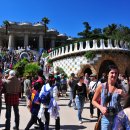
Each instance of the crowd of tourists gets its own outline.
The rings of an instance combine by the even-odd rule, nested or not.
[[[129,90],[130,83],[130,79],[124,75],[119,74],[118,68],[113,65],[108,66],[108,69],[103,73],[101,78],[98,80],[98,75],[93,73],[89,75],[88,73],[83,74],[79,73],[77,74],[71,73],[70,77],[66,77],[65,74],[55,73],[57,74],[51,73],[46,77],[43,70],[41,69],[38,70],[36,75],[32,77],[28,75],[21,78],[17,77],[16,72],[13,68],[13,63],[14,65],[17,55],[14,59],[14,54],[6,55],[1,58],[0,79],[0,97],[3,93],[6,106],[6,115],[5,130],[10,130],[11,112],[11,108],[13,107],[15,118],[15,124],[14,129],[19,130],[20,119],[19,108],[19,98],[26,98],[26,105],[29,110],[31,114],[31,117],[26,126],[25,130],[29,130],[33,124],[38,124],[39,129],[44,130],[49,130],[50,117],[55,119],[55,129],[60,130],[60,118],[58,100],[62,97],[67,97],[69,91],[69,102],[65,103],[70,107],[73,107],[77,112],[77,119],[81,125],[83,122],[83,117],[82,112],[85,111],[84,104],[89,101],[90,105],[90,118],[94,118],[94,112],[95,106],[97,109],[97,118],[101,119],[100,128],[102,130],[130,130],[130,88]],[[0,98],[0,112],[1,114],[2,102],[2,98]],[[6,61],[10,65],[4,65]]]
[[[97,116],[100,120],[100,121],[97,128],[97,124],[94,130],[100,130],[98,129],[105,130],[130,130],[130,88],[129,90],[130,83],[129,78],[128,78],[124,75],[119,74],[118,68],[113,65],[109,65],[105,73],[103,73],[101,78],[99,79],[98,79],[96,74],[91,74],[90,77],[87,73],[84,75],[80,75],[76,77],[75,74],[71,74],[71,76],[68,83],[71,89],[70,90],[70,100],[68,104],[69,107],[73,104],[74,109],[78,109],[78,118],[80,125],[82,122],[82,110],[83,112],[85,102],[89,99],[90,107],[90,118],[93,118],[94,111],[94,107],[98,108],[97,109]]]

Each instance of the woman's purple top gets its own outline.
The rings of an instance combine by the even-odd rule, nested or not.
[[[113,130],[130,130],[130,121],[127,116],[124,112],[123,110],[119,112],[114,121],[114,126]]]

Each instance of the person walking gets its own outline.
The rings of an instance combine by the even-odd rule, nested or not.
[[[1,116],[2,103],[2,92],[4,83],[3,83],[2,79],[3,73],[2,75],[3,71],[0,67],[0,114]]]
[[[106,71],[106,75],[108,76],[107,78],[107,82],[103,83],[104,84],[99,84],[95,92],[94,96],[92,100],[92,104],[99,109],[100,109],[101,113],[102,113],[101,126],[101,130],[111,130],[113,129],[113,125],[114,119],[117,114],[122,108],[120,102],[120,97],[124,95],[123,90],[120,88],[119,87],[117,81],[118,76],[119,72],[117,67],[113,65],[112,65],[108,66],[108,67]],[[99,105],[98,100],[100,98],[101,98],[101,102]]]
[[[31,93],[31,80],[29,79],[29,75],[26,75],[26,79],[24,81],[24,92],[26,100],[27,106],[28,104],[28,98]]]
[[[84,76],[80,75],[82,76],[79,75],[78,79],[78,83],[76,85],[74,89],[73,100],[75,100],[76,106],[76,107],[78,110],[78,119],[80,124],[82,124],[82,113],[85,101],[86,99],[87,101],[87,96],[86,85],[84,83]]]
[[[42,86],[39,82],[35,82],[33,88],[34,88],[31,93],[31,94],[28,98],[30,102],[31,103],[27,105],[29,105],[28,108],[30,108],[31,116],[30,120],[27,125],[25,129],[25,130],[29,130],[29,129],[33,124],[37,122],[37,120],[38,120],[40,128],[40,130],[44,130],[44,123],[40,121],[42,120],[37,117],[40,107],[40,105],[41,104],[37,103],[38,97],[39,99],[39,94]]]
[[[67,80],[64,73],[63,75],[62,73],[61,78],[61,82],[60,80],[61,86],[61,88],[62,98],[65,93],[65,98],[67,95],[66,91],[67,93]]]
[[[58,89],[56,85],[55,84],[55,80],[54,75],[49,75],[49,77],[46,84],[44,85],[43,86],[39,95],[39,101],[42,105],[43,106],[42,110],[44,110],[45,122],[44,126],[44,130],[49,130],[50,116],[49,110],[51,106],[50,105],[51,100],[54,99],[55,99],[55,102],[58,98]],[[55,128],[56,130],[60,130],[60,118],[58,112],[55,111],[57,111],[59,110],[55,108],[54,112],[57,112],[54,114],[57,115],[55,121]],[[49,93],[49,99],[47,96]]]
[[[94,111],[94,107],[92,103],[92,99],[94,95],[95,91],[96,88],[99,83],[100,85],[100,82],[98,82],[97,77],[97,75],[95,74],[91,74],[90,77],[91,80],[89,84],[89,93],[90,107],[90,118],[93,118]]]
[[[73,97],[74,89],[78,81],[77,82],[77,78],[76,78],[74,73],[71,73],[71,76],[68,82],[68,84],[70,88],[70,99],[68,105],[70,108],[72,103],[73,103],[74,110],[75,108],[76,110],[76,105],[74,100],[73,102]]]
[[[5,130],[10,130],[10,126],[11,114],[11,108],[13,107],[15,118],[15,127],[14,125],[13,129],[18,130],[19,130],[19,122],[20,118],[19,113],[19,107],[18,109],[19,104],[19,100],[20,86],[21,85],[20,82],[16,76],[16,72],[13,70],[12,69],[9,73],[9,77],[8,77],[6,81],[5,79],[5,95],[6,111],[6,119],[5,126]]]
[[[86,85],[87,88],[90,82],[90,77],[88,73],[84,73],[86,74],[83,76],[85,76],[84,81],[85,86]]]

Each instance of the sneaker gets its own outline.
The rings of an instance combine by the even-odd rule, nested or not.
[[[15,125],[13,128],[13,130],[19,130],[19,127],[18,129]]]
[[[91,113],[90,118],[93,118],[93,114],[92,115]]]
[[[71,107],[71,105],[72,104],[68,103],[68,107]]]
[[[40,126],[34,126],[35,129],[40,129]]]
[[[74,106],[74,110],[77,110],[76,106],[75,108]]]
[[[79,122],[79,124],[82,124],[83,123],[81,119]]]

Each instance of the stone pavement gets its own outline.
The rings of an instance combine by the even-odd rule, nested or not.
[[[74,110],[73,107],[69,107],[67,106],[69,99],[68,97],[60,97],[58,103],[60,107],[60,118],[61,126],[61,130],[93,130],[94,128],[95,122],[97,121],[96,114],[96,109],[93,111],[95,111],[94,118],[90,118],[89,107],[88,108],[89,104],[90,103],[86,103],[83,112],[83,123],[81,124],[79,124],[77,117],[77,110]],[[30,118],[30,113],[26,107],[25,99],[21,99],[20,102],[19,111],[20,109],[20,130],[24,130]],[[2,109],[2,113],[0,119],[0,130],[4,129],[5,121],[5,105],[3,101]],[[13,130],[14,122],[14,114],[12,109],[11,118],[11,130]],[[50,130],[54,130],[55,119],[51,119],[50,122]],[[30,130],[35,130],[37,129],[33,127],[35,126],[33,125]]]

